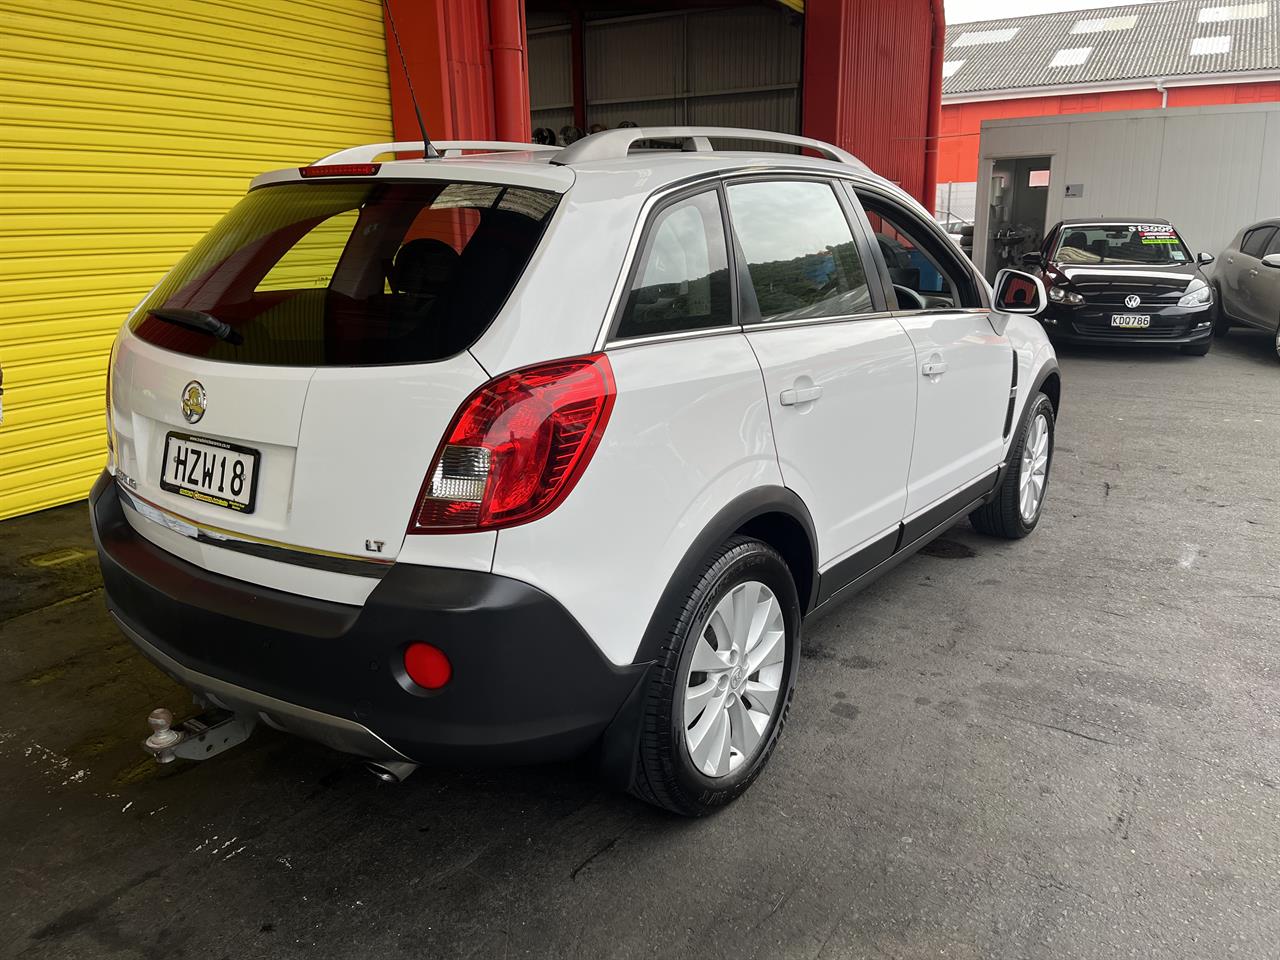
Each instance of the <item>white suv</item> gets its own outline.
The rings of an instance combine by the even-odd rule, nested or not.
[[[966,515],[980,531],[1016,539],[1037,526],[1050,464],[1060,380],[1054,352],[1031,315],[1045,303],[1039,280],[1006,271],[993,293],[921,206],[845,152],[820,142],[757,131],[635,127],[603,132],[561,149],[509,144],[439,143],[440,158],[376,160],[422,144],[376,144],[256,178],[247,196],[139,303],[114,344],[107,394],[111,459],[90,500],[110,612],[141,651],[211,706],[249,727],[258,720],[368,759],[385,778],[402,778],[419,763],[457,760],[532,761],[598,750],[606,775],[645,799],[684,814],[702,814],[739,796],[761,771],[777,741],[795,685],[802,622],[857,591]],[[713,151],[710,139],[770,141],[820,154]],[[206,744],[209,726],[196,724],[186,734]]]

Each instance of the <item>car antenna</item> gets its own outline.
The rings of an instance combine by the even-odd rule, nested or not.
[[[414,90],[390,5],[389,0],[383,0],[383,4],[395,43],[408,89],[424,144],[424,160],[439,158],[439,153],[432,144],[427,132]]]

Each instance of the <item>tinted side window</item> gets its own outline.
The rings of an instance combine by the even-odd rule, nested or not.
[[[750,278],[759,306],[761,318],[764,322],[852,315],[872,311],[865,270],[846,217],[830,184],[812,181],[763,181],[728,186],[728,201],[734,229],[747,261]]]
[[[718,196],[714,189],[677,202],[659,212],[650,226],[616,337],[622,339],[725,326],[733,323],[726,244]]]
[[[1276,228],[1268,226],[1256,229],[1246,234],[1241,247],[1242,253],[1257,258],[1261,258],[1272,236],[1276,232]]]
[[[1280,253],[1280,230],[1277,230],[1273,235],[1270,243],[1265,252],[1266,255]]]
[[[957,258],[958,251],[948,250],[925,225],[909,212],[878,197],[859,193],[859,199],[864,207],[889,273],[899,309],[931,309],[980,307],[982,303],[970,273]]]

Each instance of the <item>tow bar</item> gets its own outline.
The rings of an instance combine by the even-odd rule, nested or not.
[[[252,734],[258,722],[255,715],[239,714],[216,708],[184,721],[175,729],[172,712],[164,708],[156,708],[147,718],[153,733],[142,742],[143,749],[154,756],[159,764],[169,763],[178,757],[190,760],[203,760],[217,755],[240,744]]]

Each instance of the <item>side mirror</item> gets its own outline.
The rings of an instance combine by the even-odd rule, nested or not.
[[[1036,252],[1032,252],[1021,255],[1020,261],[1024,266],[1039,267],[1043,265],[1043,259],[1040,253]]]
[[[1262,258],[1261,263],[1265,266],[1273,268],[1280,268],[1280,253],[1267,254]]]
[[[1042,313],[1048,304],[1047,294],[1042,281],[1038,278],[1023,272],[1006,268],[997,273],[994,286],[994,304],[996,309],[1004,313],[1034,315]]]
[[[1214,262],[1215,258],[1213,255],[1206,252],[1202,252],[1198,254],[1197,259],[1198,263],[1202,265],[1206,265]]]

